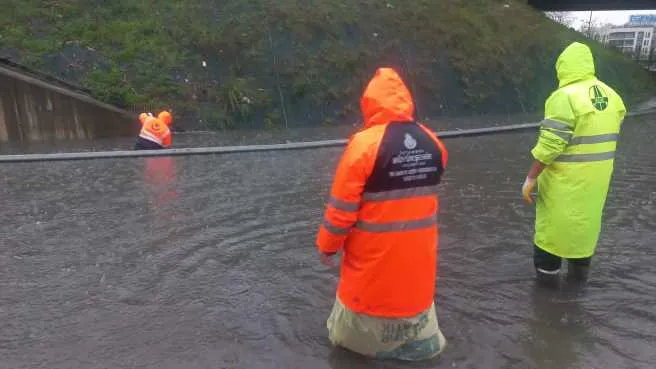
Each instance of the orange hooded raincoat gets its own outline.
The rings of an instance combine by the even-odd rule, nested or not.
[[[324,253],[335,253],[343,249],[344,253],[337,295],[344,305],[355,312],[382,317],[412,317],[430,308],[434,299],[437,262],[438,234],[437,224],[438,202],[437,187],[447,162],[447,150],[434,133],[414,120],[414,106],[411,94],[398,74],[391,68],[380,68],[369,83],[361,100],[361,108],[364,118],[364,129],[351,138],[338,166],[324,220],[317,238],[318,249]]]
[[[156,118],[143,112],[139,117],[142,127],[139,137],[157,144],[163,148],[169,148],[172,144],[172,137],[168,122],[163,122],[160,118]]]

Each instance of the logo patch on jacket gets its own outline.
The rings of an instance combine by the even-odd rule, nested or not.
[[[597,111],[601,111],[605,110],[608,106],[609,99],[602,88],[597,85],[595,85],[590,88],[589,92],[589,96],[593,105]]]
[[[408,133],[406,133],[405,136],[404,143],[404,147],[405,145],[406,149],[411,150],[415,149],[417,145],[417,141]]]
[[[443,169],[441,152],[438,146],[430,136],[415,122],[393,122],[387,128],[379,149],[374,167],[365,187],[366,192],[381,192],[420,187],[435,186],[439,183]]]

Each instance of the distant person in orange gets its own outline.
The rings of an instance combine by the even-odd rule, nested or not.
[[[135,150],[152,150],[168,148],[172,145],[172,137],[170,127],[172,124],[172,115],[166,111],[162,111],[157,118],[150,113],[141,113],[139,117],[142,127],[135,146]]]
[[[316,241],[322,262],[327,265],[334,265],[333,256],[343,251],[340,279],[335,303],[327,324],[332,344],[375,358],[408,360],[425,360],[436,356],[445,348],[446,341],[439,328],[434,302],[437,267],[438,241],[437,215],[438,211],[438,187],[448,159],[448,153],[436,134],[415,120],[413,98],[399,75],[392,68],[380,68],[369,83],[361,100],[361,108],[364,118],[364,128],[352,136],[338,165],[324,219]]]

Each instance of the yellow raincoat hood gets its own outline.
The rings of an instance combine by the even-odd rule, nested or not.
[[[595,67],[593,57],[589,47],[579,42],[574,42],[563,51],[556,62],[556,66],[557,76],[559,80],[559,87],[563,87],[572,83],[589,79],[595,77]]]

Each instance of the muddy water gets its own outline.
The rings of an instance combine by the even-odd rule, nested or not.
[[[439,359],[424,363],[372,362],[329,346],[325,324],[334,296],[338,272],[321,267],[312,244],[340,149],[193,157],[135,159],[2,165],[0,173],[0,368],[314,368],[656,368],[656,288],[654,236],[656,225],[656,150],[650,137],[656,132],[652,117],[629,120],[624,129],[602,237],[588,288],[548,291],[534,288],[530,258],[533,210],[521,203],[518,192],[530,159],[527,154],[535,138],[534,132],[449,140],[451,159],[442,189],[441,242],[437,301],[440,324],[450,344]],[[207,138],[184,138],[204,144]]]

